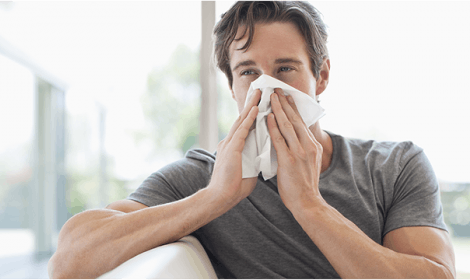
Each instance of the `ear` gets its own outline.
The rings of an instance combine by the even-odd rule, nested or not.
[[[327,87],[329,80],[330,65],[330,61],[329,58],[324,59],[324,60],[320,69],[319,76],[316,82],[316,95],[320,95]]]

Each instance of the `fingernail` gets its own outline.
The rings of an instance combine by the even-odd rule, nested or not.
[[[291,98],[293,97],[289,95],[287,98],[289,103],[293,104],[294,102],[293,98]]]

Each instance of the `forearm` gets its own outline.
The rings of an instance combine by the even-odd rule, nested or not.
[[[398,253],[378,244],[371,239],[364,233],[353,223],[347,219],[335,209],[322,201],[316,206],[306,209],[297,209],[293,212],[296,219],[329,261],[341,278],[453,278],[452,273],[444,266],[430,259],[424,257]]]
[[[127,260],[143,252],[158,246],[175,241],[191,233],[227,211],[231,205],[227,205],[213,197],[211,193],[206,188],[189,197],[182,200],[167,204],[148,208],[129,213],[125,213],[113,210],[93,210],[80,213],[69,220],[63,228],[59,236],[58,250],[50,261],[50,276],[57,278],[95,278],[121,264]]]

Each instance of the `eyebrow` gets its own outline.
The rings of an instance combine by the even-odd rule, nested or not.
[[[256,62],[252,60],[247,60],[243,61],[237,64],[232,70],[233,71],[234,71],[238,68],[242,66],[251,66],[256,65]]]
[[[301,61],[293,58],[280,58],[275,60],[275,64],[289,63],[302,64],[304,64]]]
[[[292,63],[299,64],[303,64],[301,61],[293,58],[280,58],[275,60],[275,64]],[[256,62],[252,60],[246,60],[237,64],[232,70],[233,71],[242,66],[251,66],[256,65]]]

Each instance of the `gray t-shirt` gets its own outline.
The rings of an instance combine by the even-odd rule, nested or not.
[[[331,166],[321,174],[319,186],[321,194],[326,201],[348,219],[354,223],[376,243],[382,244],[383,238],[388,232],[401,227],[414,226],[429,226],[447,230],[444,223],[438,183],[430,163],[421,148],[410,142],[387,142],[367,141],[347,138],[328,132],[333,141],[333,152]],[[193,233],[205,248],[219,278],[339,278],[339,276],[325,257],[304,231],[283,203],[277,191],[277,176],[265,181],[259,175],[257,184],[252,194],[226,213]],[[208,185],[213,169],[215,156],[207,151],[196,149],[188,152],[184,158],[159,170],[146,179],[128,198],[149,206],[154,206],[175,201],[191,195]]]

